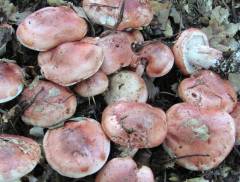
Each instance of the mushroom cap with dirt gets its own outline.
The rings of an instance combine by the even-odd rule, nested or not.
[[[231,113],[231,115],[233,118],[235,122],[236,128],[236,143],[234,144],[239,145],[240,145],[240,102],[237,102],[237,103],[234,109]]]
[[[197,105],[200,107],[211,109],[212,108],[220,109],[230,113],[233,109],[235,106],[237,102],[237,96],[236,92],[230,82],[227,80],[222,79],[219,75],[211,71],[207,70],[202,70],[200,71],[199,71],[194,74],[189,78],[184,79],[180,84],[178,88],[179,97],[185,101],[186,102]]]
[[[82,18],[77,15],[70,7],[64,6],[58,7],[46,7],[36,11],[24,19],[22,23],[18,26],[16,34],[19,41],[25,46],[31,49],[39,51],[46,51],[51,49],[62,43],[67,42],[81,40],[86,34],[88,29],[86,21]]]
[[[102,120],[101,122],[103,129],[106,134],[113,142],[118,144],[122,146],[133,148],[152,148],[157,146],[161,144],[165,138],[167,133],[167,125],[165,112],[160,109],[161,108],[156,108],[144,103],[130,102],[125,102],[121,101],[123,102],[118,102],[111,105],[107,106],[103,112],[102,116]]]
[[[108,156],[110,152],[110,142],[105,135],[102,129],[100,124],[95,120],[88,118],[75,118],[67,120],[63,127],[58,128],[50,130],[48,130],[44,137],[43,143],[46,159],[51,167],[59,173],[64,176],[75,178],[80,178],[85,176],[90,175],[96,172],[104,165],[107,160]]]
[[[167,115],[168,131],[167,136],[164,142],[164,147],[171,157],[176,157],[178,164],[187,169],[195,171],[200,171],[209,170],[218,166],[228,155],[232,149],[234,145],[235,141],[235,136],[236,132],[234,120],[227,112],[216,109],[204,109],[194,105],[187,103],[180,103],[174,105],[167,111]]]
[[[19,179],[33,170],[39,161],[40,159],[41,153],[40,146],[33,140],[29,138],[21,136],[6,134],[0,134],[0,162],[1,160],[0,167],[0,182],[12,182]]]

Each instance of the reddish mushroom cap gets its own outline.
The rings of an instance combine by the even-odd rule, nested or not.
[[[108,162],[104,168],[99,172],[96,178],[95,182],[154,182],[154,177],[152,172],[150,168],[146,166],[142,166],[139,170],[134,160],[129,157],[124,157],[126,158],[115,158]]]
[[[230,112],[232,111],[237,102],[237,95],[233,87],[229,81],[221,79],[220,76],[213,72],[208,70],[202,70],[188,78],[184,79],[180,84],[178,88],[178,90],[180,98],[187,102],[197,105],[201,107],[210,109],[211,108],[215,108]]]
[[[237,102],[237,104],[231,114],[231,115],[234,119],[236,127],[236,135],[237,133],[236,138],[236,144],[239,145],[240,145],[240,102]]]
[[[64,86],[69,86],[88,78],[95,74],[98,70],[103,62],[104,57],[102,48],[96,45],[87,42],[83,40],[84,41],[71,42],[62,44],[59,46],[49,51],[40,53],[38,57],[38,62],[42,73],[45,77],[47,79]],[[91,37],[87,39],[90,41]]]
[[[149,105],[144,103],[128,102],[119,102],[106,107],[102,116],[102,122],[101,122],[103,129],[108,137],[114,142],[123,146],[135,148],[150,148],[155,147],[161,144],[166,136],[167,130],[166,116],[164,112],[159,108],[154,108]]]
[[[16,64],[12,63],[4,62],[4,60],[0,60],[0,103],[4,103],[9,101],[13,99],[19,95],[22,91],[24,87],[23,81],[24,77],[20,67]]]
[[[83,0],[83,7],[88,16],[92,21],[96,23],[110,28],[114,28],[117,24],[117,29],[121,30],[129,28],[138,28],[143,26],[147,26],[151,21],[153,17],[153,13],[152,11],[148,0],[143,1],[141,0],[127,0],[123,1],[119,0]],[[121,16],[121,11],[123,11],[122,18],[119,17]],[[117,22],[119,21],[119,18],[122,22]]]
[[[96,121],[92,119],[86,118],[76,118],[68,120],[71,122],[65,123],[64,127],[59,128],[47,131],[46,135],[44,136],[43,145],[46,157],[47,160],[51,167],[59,173],[64,176],[75,178],[80,178],[94,173],[100,169],[105,163],[108,157],[110,150],[110,142],[107,138],[102,130],[101,125]]]
[[[71,91],[64,87],[58,85],[51,82],[45,81],[36,81],[38,82],[33,84],[24,90],[20,99],[21,101],[25,101],[34,100],[30,107],[25,110],[22,116],[22,120],[26,123],[31,125],[45,127],[49,127],[57,124],[72,116],[75,112],[77,104],[77,101],[75,96]]]
[[[188,103],[182,103],[172,106],[167,112],[168,132],[164,145],[170,155],[178,157],[189,156],[178,160],[177,161],[178,164],[190,170],[208,170],[218,166],[227,156],[233,148],[235,140],[235,125],[233,119],[227,112],[215,109],[203,109]]]
[[[41,51],[45,51],[50,49],[62,43],[67,42],[79,40],[83,38],[87,32],[87,24],[84,19],[78,16],[71,8],[64,6],[58,7],[46,7],[39,10],[33,13],[26,18],[24,20],[18,27],[16,34],[19,41],[25,46],[31,49]]]
[[[40,159],[41,152],[40,147],[36,142],[29,138],[28,138],[21,136],[4,134],[0,134],[0,162],[1,160],[0,167],[0,181],[3,182],[12,182],[20,178],[28,173],[32,171],[37,164]]]

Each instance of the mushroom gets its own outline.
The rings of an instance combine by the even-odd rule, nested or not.
[[[4,103],[12,100],[18,96],[22,91],[24,87],[24,78],[23,73],[21,69],[17,64],[13,63],[11,63],[11,60],[4,59],[0,59],[0,76],[1,74],[0,81],[0,103]]]
[[[41,81],[41,80],[32,84],[27,88],[23,92],[21,96],[20,101],[32,101],[32,103],[24,112],[21,117],[24,122],[31,125],[45,127],[50,127],[59,123],[71,117],[75,112],[77,105],[77,101],[75,95],[71,91],[66,88],[48,81]]]
[[[154,182],[154,177],[152,171],[149,167],[145,166],[140,167],[139,170],[134,160],[129,157],[125,157],[123,158],[114,158],[108,162],[105,166],[98,174],[96,178],[95,182]]]
[[[222,57],[222,52],[213,48],[210,47],[209,44],[207,36],[200,30],[195,28],[191,28],[182,32],[173,47],[173,51],[175,59],[176,64],[180,70],[183,74],[188,75],[194,73],[195,71],[203,68],[206,69],[217,66],[217,65]]]
[[[110,152],[110,142],[107,138],[102,130],[101,125],[96,121],[92,119],[88,118],[75,118],[67,121],[63,127],[51,130],[48,130],[44,137],[43,144],[44,149],[47,160],[51,167],[59,173],[64,176],[75,178],[80,178],[94,173],[98,171],[105,163],[107,159]]]
[[[41,153],[40,146],[34,141],[32,139],[21,136],[6,134],[0,134],[0,162],[1,160],[0,167],[0,181],[3,182],[12,182],[19,179],[33,170],[37,164],[39,162]]]
[[[70,7],[64,6],[58,7],[46,7],[39,10],[33,13],[23,20],[23,22],[18,26],[16,34],[19,41],[25,46],[31,49],[39,51],[46,51],[57,46],[62,43],[67,42],[79,40],[83,38],[87,32],[87,24],[84,19],[78,16]]]
[[[38,60],[39,66],[41,67],[41,71],[45,78],[63,86],[69,86],[88,78],[95,74],[98,70],[102,64],[104,57],[102,48],[95,44],[89,43],[85,40],[81,41],[64,43],[55,48],[48,51],[39,53]],[[90,41],[94,38],[86,38]]]
[[[92,97],[102,93],[107,90],[109,83],[108,77],[107,77],[105,73],[104,73],[100,70],[91,77],[85,80],[80,82],[74,87],[74,91],[79,95],[83,97]]]
[[[140,27],[149,25],[153,17],[153,11],[152,11],[148,0],[112,0],[114,1],[106,0],[83,0],[83,7],[86,13],[91,20],[96,23],[110,28],[115,28],[118,30],[123,30],[129,28],[138,28]]]
[[[215,108],[223,110],[229,112],[231,112],[235,106],[237,102],[237,95],[234,89],[234,88],[228,80],[223,80],[220,76],[213,72],[208,70],[202,70],[197,73],[194,74],[189,78],[184,79],[180,84],[178,88],[179,97],[185,101],[186,102],[197,105],[201,107],[210,109],[211,108]]]
[[[234,119],[236,128],[236,143],[234,144],[239,145],[240,145],[240,102],[237,102],[237,104],[234,109],[231,113],[231,115]]]
[[[103,112],[102,117],[102,122],[101,122],[103,129],[106,134],[113,142],[126,147],[135,148],[150,148],[155,147],[161,144],[166,137],[167,129],[166,116],[164,112],[160,108],[156,108],[144,103],[130,102],[118,102],[111,105],[107,106]]]
[[[148,93],[146,85],[144,80],[134,72],[130,71],[121,71],[117,73],[110,77],[110,83],[109,88],[106,92],[104,97],[107,104],[111,104],[120,101],[129,101],[142,102],[146,102],[148,98]]]
[[[164,146],[171,157],[176,157],[178,164],[187,169],[197,171],[209,170],[218,166],[228,155],[234,146],[236,133],[234,119],[226,112],[221,110],[215,109],[208,109],[200,108],[191,104],[187,103],[181,103],[173,106],[167,111],[167,115],[168,131],[167,136],[164,142]]]

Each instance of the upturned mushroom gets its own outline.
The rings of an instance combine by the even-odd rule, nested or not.
[[[169,153],[171,157],[176,157],[178,164],[187,169],[197,171],[209,170],[218,166],[228,155],[232,149],[234,145],[235,141],[235,136],[236,132],[235,125],[233,118],[226,112],[221,110],[215,109],[203,109],[188,103],[181,103],[173,106],[167,111],[167,115],[168,131],[167,136],[164,142],[165,149]]]
[[[32,104],[24,112],[21,117],[24,122],[31,125],[45,127],[50,127],[55,125],[71,117],[75,112],[77,106],[77,102],[76,97],[71,91],[66,88],[48,81],[42,81],[40,80],[33,83],[27,88],[23,92],[21,96],[20,101],[32,101]]]
[[[144,103],[130,102],[118,102],[111,105],[107,106],[103,112],[102,116],[102,120],[101,122],[103,129],[106,134],[113,142],[118,144],[122,146],[133,148],[150,148],[155,147],[161,144],[165,138],[167,133],[167,127],[166,116],[164,112],[160,108],[156,108]]]
[[[149,167],[145,166],[138,168],[134,160],[129,157],[124,157],[126,158],[114,158],[107,163],[104,167],[98,174],[96,178],[95,182],[154,182],[154,177],[152,171]]]
[[[236,128],[236,143],[234,144],[239,145],[240,145],[240,102],[237,102],[237,104],[234,109],[231,113],[231,115],[233,118],[235,122]]]
[[[44,149],[47,160],[51,167],[59,173],[64,176],[75,178],[80,178],[92,174],[96,172],[104,165],[107,160],[108,156],[110,152],[110,142],[107,138],[102,130],[101,125],[96,121],[92,119],[88,118],[75,118],[67,121],[64,126],[53,130],[48,130],[44,137],[43,144]]]
[[[0,134],[0,162],[1,160],[0,167],[0,182],[12,182],[19,179],[33,170],[37,164],[39,162],[41,153],[40,146],[34,141],[32,139],[21,136],[6,134]]]
[[[201,30],[195,28],[191,28],[182,32],[173,47],[173,51],[175,59],[175,62],[178,67],[182,73],[186,75],[193,74],[195,71],[203,68],[206,69],[217,66],[217,65],[222,57],[222,52],[213,48],[209,46],[208,38],[207,37]]]
[[[46,51],[51,49],[62,43],[67,42],[80,40],[84,37],[87,32],[88,27],[84,19],[78,16],[70,7],[64,6],[58,7],[46,7],[36,11],[23,20],[23,22],[18,26],[16,34],[19,41],[25,46],[31,49],[39,51]]]
[[[209,109],[214,108],[220,109],[226,111],[230,113],[233,109],[235,106],[237,102],[237,96],[236,92],[231,84],[228,80],[221,79],[221,77],[217,74],[211,71],[207,70],[202,70],[197,73],[194,74],[189,78],[184,79],[180,84],[178,88],[179,97],[185,101],[186,102],[197,105],[201,107]]]

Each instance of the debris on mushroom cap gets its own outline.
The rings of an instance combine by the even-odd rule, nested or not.
[[[21,136],[5,134],[0,134],[0,162],[1,160],[0,167],[0,181],[3,182],[12,182],[20,178],[28,173],[32,171],[37,164],[40,159],[41,152],[40,147],[34,140]]]
[[[222,52],[213,48],[212,49],[209,45],[208,39],[207,37],[201,30],[193,28],[191,28],[182,32],[178,39],[173,47],[173,51],[175,59],[176,65],[178,66],[182,73],[187,75],[190,74],[194,73],[195,71],[203,68],[207,69],[211,67],[215,67],[219,62],[219,61],[222,57]]]
[[[33,13],[26,18],[24,20],[18,27],[16,34],[19,41],[25,46],[32,49],[39,51],[46,51],[62,43],[66,42],[79,40],[83,38],[87,32],[87,24],[83,18],[79,17],[71,8],[64,6],[59,7],[46,7],[39,10]]]
[[[6,49],[7,42],[11,40],[12,35],[14,31],[13,27],[11,25],[4,23],[2,24],[0,24],[0,55],[1,57],[4,53],[5,55]]]
[[[74,87],[74,91],[78,94],[83,97],[91,97],[102,93],[107,90],[109,83],[108,77],[107,77],[105,73],[104,73],[100,70],[91,77],[79,83]]]
[[[239,145],[240,145],[240,102],[237,102],[237,104],[231,114],[231,115],[233,118],[235,122],[236,130],[236,143],[234,144]]]
[[[0,103],[4,103],[14,99],[16,97],[21,93],[24,87],[23,81],[24,79],[23,72],[22,72],[20,67],[17,64],[8,62],[8,60],[2,59],[0,59],[0,76],[1,74],[0,81]]]
[[[140,27],[149,25],[153,17],[153,13],[152,11],[148,0],[123,0],[125,1],[119,0],[83,0],[83,7],[89,18],[94,22],[101,25],[111,28],[116,28],[119,30],[123,30],[129,28],[138,28]]]
[[[202,70],[194,74],[189,78],[184,79],[180,84],[178,88],[179,96],[182,99],[186,102],[188,102],[197,105],[201,107],[210,109],[211,108],[215,108],[223,110],[229,112],[231,112],[235,106],[237,102],[237,95],[233,87],[229,81],[221,79],[221,77],[215,73],[211,71],[207,70]]]
[[[172,52],[169,47],[158,41],[157,41],[148,44],[148,43],[142,48],[138,54],[140,56],[139,57],[136,63],[132,62],[132,67],[136,67],[146,64],[144,63],[145,61],[147,65],[146,70],[148,76],[153,77],[160,77],[165,75],[172,69],[174,62],[174,56]]]
[[[166,115],[160,108],[156,108],[144,103],[130,102],[117,102],[117,103],[110,105],[103,110],[102,118],[102,122],[101,122],[103,129],[108,137],[114,142],[123,146],[135,148],[150,148],[155,147],[161,144],[166,137],[167,129]]]
[[[187,169],[192,170],[208,170],[218,166],[227,156],[233,148],[235,141],[235,135],[236,133],[234,120],[227,112],[216,109],[203,109],[188,103],[181,103],[173,106],[167,111],[167,115],[168,131],[167,136],[164,142],[164,145],[167,151],[171,156],[176,158],[185,156],[187,156],[181,159],[177,159],[177,163]]]
[[[75,178],[80,178],[94,173],[98,171],[105,163],[107,159],[110,152],[110,142],[107,138],[102,130],[101,125],[96,121],[92,119],[86,118],[75,118],[68,121],[63,127],[51,130],[48,130],[44,137],[43,144],[44,149],[47,160],[51,167],[59,173],[64,176]]]
[[[66,88],[48,81],[37,81],[24,90],[21,96],[20,101],[27,101],[32,100],[31,106],[27,108],[24,112],[22,116],[22,120],[26,123],[31,125],[45,127],[50,127],[59,123],[71,117],[75,112],[77,105],[77,101],[75,95],[71,91]]]
[[[121,71],[117,73],[110,77],[110,81],[109,88],[106,92],[105,97],[104,97],[107,104],[110,104],[121,101],[129,101],[142,102],[146,102],[148,98],[148,93],[146,85],[144,80],[134,72],[130,71]]]
[[[91,43],[89,43],[83,40],[84,41],[78,41],[74,42],[64,43],[53,49],[49,51],[45,52],[41,52],[38,57],[38,62],[42,73],[45,77],[47,79],[64,86],[69,86],[88,78],[95,74],[101,66],[103,62],[104,58],[103,51],[101,47]]]

